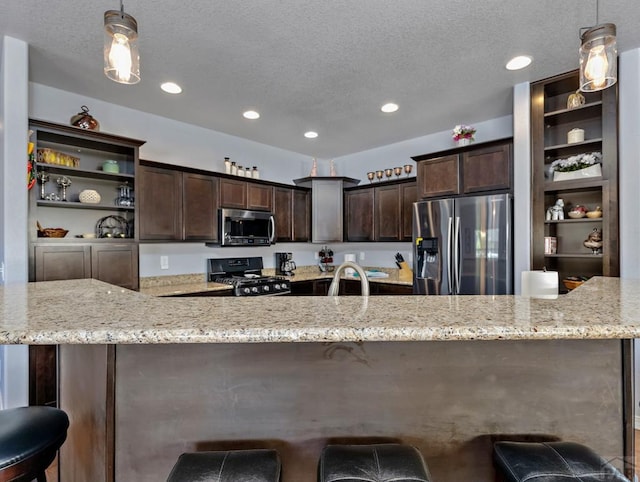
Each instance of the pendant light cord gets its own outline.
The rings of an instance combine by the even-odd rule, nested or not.
[[[120,6],[121,18],[124,18],[124,13],[123,0],[120,0]],[[595,0],[598,1],[600,0]]]
[[[596,0],[596,22],[595,24],[596,26],[599,25],[599,0]],[[122,0],[121,1],[122,3]]]

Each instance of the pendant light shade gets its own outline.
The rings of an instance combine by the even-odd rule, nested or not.
[[[140,80],[137,22],[132,16],[124,13],[122,2],[120,11],[114,10],[107,10],[104,15],[104,71],[106,76],[116,82],[126,84],[137,84]]]
[[[590,92],[602,90],[615,84],[617,80],[617,56],[616,25],[609,23],[593,26],[581,34],[580,61],[580,90],[584,92]]]

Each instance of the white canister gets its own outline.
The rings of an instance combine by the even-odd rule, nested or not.
[[[356,261],[356,255],[354,254],[345,254],[344,261],[350,261],[355,263]],[[355,270],[352,268],[348,267],[346,268],[345,269],[345,275],[351,277],[355,276]]]
[[[582,142],[584,141],[584,130],[579,128],[574,128],[568,132],[568,143],[570,144]]]
[[[521,275],[521,294],[523,297],[540,298],[546,298],[553,299],[558,297],[558,272],[550,271],[523,271]]]

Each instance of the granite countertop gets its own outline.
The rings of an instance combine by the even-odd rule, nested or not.
[[[161,298],[127,290],[95,280],[54,281],[0,286],[0,344],[102,344],[121,343],[144,344],[175,343],[288,342],[465,340],[554,339],[605,339],[634,338],[640,336],[640,280],[596,277],[570,293],[553,300],[527,298],[516,296],[381,296],[359,297],[264,297]]]
[[[206,276],[202,273],[194,274],[140,278],[140,292],[146,294],[154,296],[175,296],[218,291],[229,291],[233,288],[228,285],[216,283],[210,283],[205,280]],[[294,276],[286,277],[291,283],[326,279],[332,280],[334,272],[321,273],[317,266],[301,266],[295,272]],[[382,283],[412,286],[412,281],[400,275],[400,270],[395,268],[364,268],[370,270],[382,271],[388,274],[388,278],[368,278],[370,283]],[[264,275],[271,276],[275,275],[275,269],[262,269]],[[346,279],[358,279],[358,278],[342,276]]]

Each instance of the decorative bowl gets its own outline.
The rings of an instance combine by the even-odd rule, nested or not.
[[[96,204],[100,203],[101,199],[100,195],[96,190],[84,190],[79,193],[79,201],[82,203]]]
[[[567,278],[568,279],[563,279],[563,283],[565,287],[569,290],[572,290],[582,285],[584,282],[583,280]]]
[[[602,212],[601,210],[598,210],[594,211],[588,211],[586,214],[587,217],[593,219],[602,217]]]
[[[583,211],[569,211],[568,214],[569,217],[573,219],[579,219],[585,217],[585,212]]]

